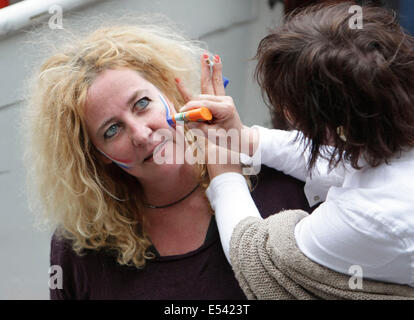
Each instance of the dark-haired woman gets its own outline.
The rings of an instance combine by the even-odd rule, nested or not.
[[[310,204],[323,203],[310,215],[301,210],[285,211],[266,219],[261,218],[250,197],[239,166],[227,164],[208,166],[211,182],[207,194],[215,212],[223,246],[242,287],[249,298],[284,298],[367,299],[414,298],[414,290],[414,39],[402,31],[392,14],[383,8],[363,7],[363,29],[352,28],[349,23],[351,2],[342,4],[311,7],[289,17],[284,24],[261,41],[257,54],[258,62],[256,76],[271,106],[297,129],[290,131],[272,130],[260,127],[247,128],[242,124],[231,99],[211,96],[203,96],[188,103],[184,110],[202,104],[209,107],[216,119],[214,124],[197,126],[202,129],[217,127],[226,129],[235,128],[252,136],[252,157],[260,157],[263,164],[282,171],[306,182],[305,191]]]

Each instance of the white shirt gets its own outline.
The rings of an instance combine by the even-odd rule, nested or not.
[[[259,147],[254,157],[260,156],[262,163],[306,182],[304,191],[310,205],[324,201],[313,213],[299,222],[295,229],[295,239],[300,250],[310,259],[333,270],[346,274],[353,274],[356,265],[362,273],[362,277],[381,281],[406,284],[414,287],[414,149],[404,153],[398,158],[393,159],[389,165],[385,164],[373,168],[366,165],[360,170],[341,165],[329,173],[327,161],[319,158],[310,178],[306,170],[309,153],[299,141],[292,142],[298,133],[258,127],[260,138]],[[250,195],[246,182],[239,173],[225,173],[214,178],[207,190],[207,195],[214,209],[224,251],[229,260],[229,244],[232,232],[240,221],[249,216],[261,217]]]

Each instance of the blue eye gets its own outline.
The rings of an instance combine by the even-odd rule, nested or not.
[[[108,139],[114,136],[118,131],[118,126],[119,128],[118,124],[114,124],[113,126],[112,124],[104,134],[104,138],[107,139]]]
[[[137,107],[139,112],[140,111],[141,111],[145,109],[149,104],[151,100],[149,98],[145,97],[141,99],[135,103],[134,107]]]

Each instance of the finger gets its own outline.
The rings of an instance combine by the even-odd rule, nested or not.
[[[224,96],[211,95],[207,94],[201,94],[196,97],[193,98],[192,101],[196,101],[207,100],[211,101],[220,102],[224,100],[223,98]]]
[[[192,141],[196,141],[197,144],[201,145],[205,144],[201,142],[208,140],[208,129],[205,124],[197,123],[188,123],[187,126],[188,130],[187,133],[191,138]]]
[[[214,56],[214,63],[212,75],[212,79],[213,87],[214,91],[217,96],[223,96],[225,95],[225,91],[223,82],[222,69],[222,64],[219,55],[215,55],[217,56]]]
[[[185,112],[194,109],[205,107],[209,109],[212,112],[217,112],[217,110],[220,110],[226,107],[225,102],[223,101],[218,101],[200,100],[196,101],[192,100],[193,101],[188,102],[185,106],[179,109],[179,112]],[[214,113],[213,114],[214,117]]]
[[[200,103],[194,103],[194,101],[190,101],[192,102],[188,102],[187,105],[186,105],[182,107],[178,110],[180,113],[188,111],[193,109],[197,109],[202,107],[204,106]]]
[[[188,122],[187,125],[190,130],[191,133],[195,136],[207,136],[208,130],[210,127],[211,126],[207,124],[202,122]]]
[[[192,96],[189,91],[184,85],[180,79],[176,78],[175,79],[177,86],[177,88],[181,95],[184,101],[187,102],[191,100],[192,100]]]
[[[201,57],[201,93],[214,95],[214,90],[212,82],[211,73],[211,66],[210,68],[211,63],[209,59],[209,55],[205,52]]]
[[[200,96],[194,97],[178,110],[180,112],[185,112],[194,109],[204,107],[204,103],[207,99],[208,100],[212,102],[217,102],[219,103],[225,101],[225,100],[224,96],[218,96],[205,94],[201,94]]]
[[[228,118],[232,114],[234,110],[233,103],[231,98],[227,96],[221,96],[222,99],[218,101],[205,100],[201,100],[195,101],[193,100],[187,103],[184,110],[188,110],[196,108],[204,107],[208,108],[211,112],[213,116],[213,121],[215,122],[223,120]],[[181,110],[180,108],[180,112],[182,112]]]

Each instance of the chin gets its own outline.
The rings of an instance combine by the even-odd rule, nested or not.
[[[152,163],[152,167],[143,168],[137,172],[128,172],[139,180],[143,180],[150,181],[152,180],[157,181],[165,179],[168,179],[168,177],[179,174],[180,169],[185,165],[183,164],[160,164]]]

